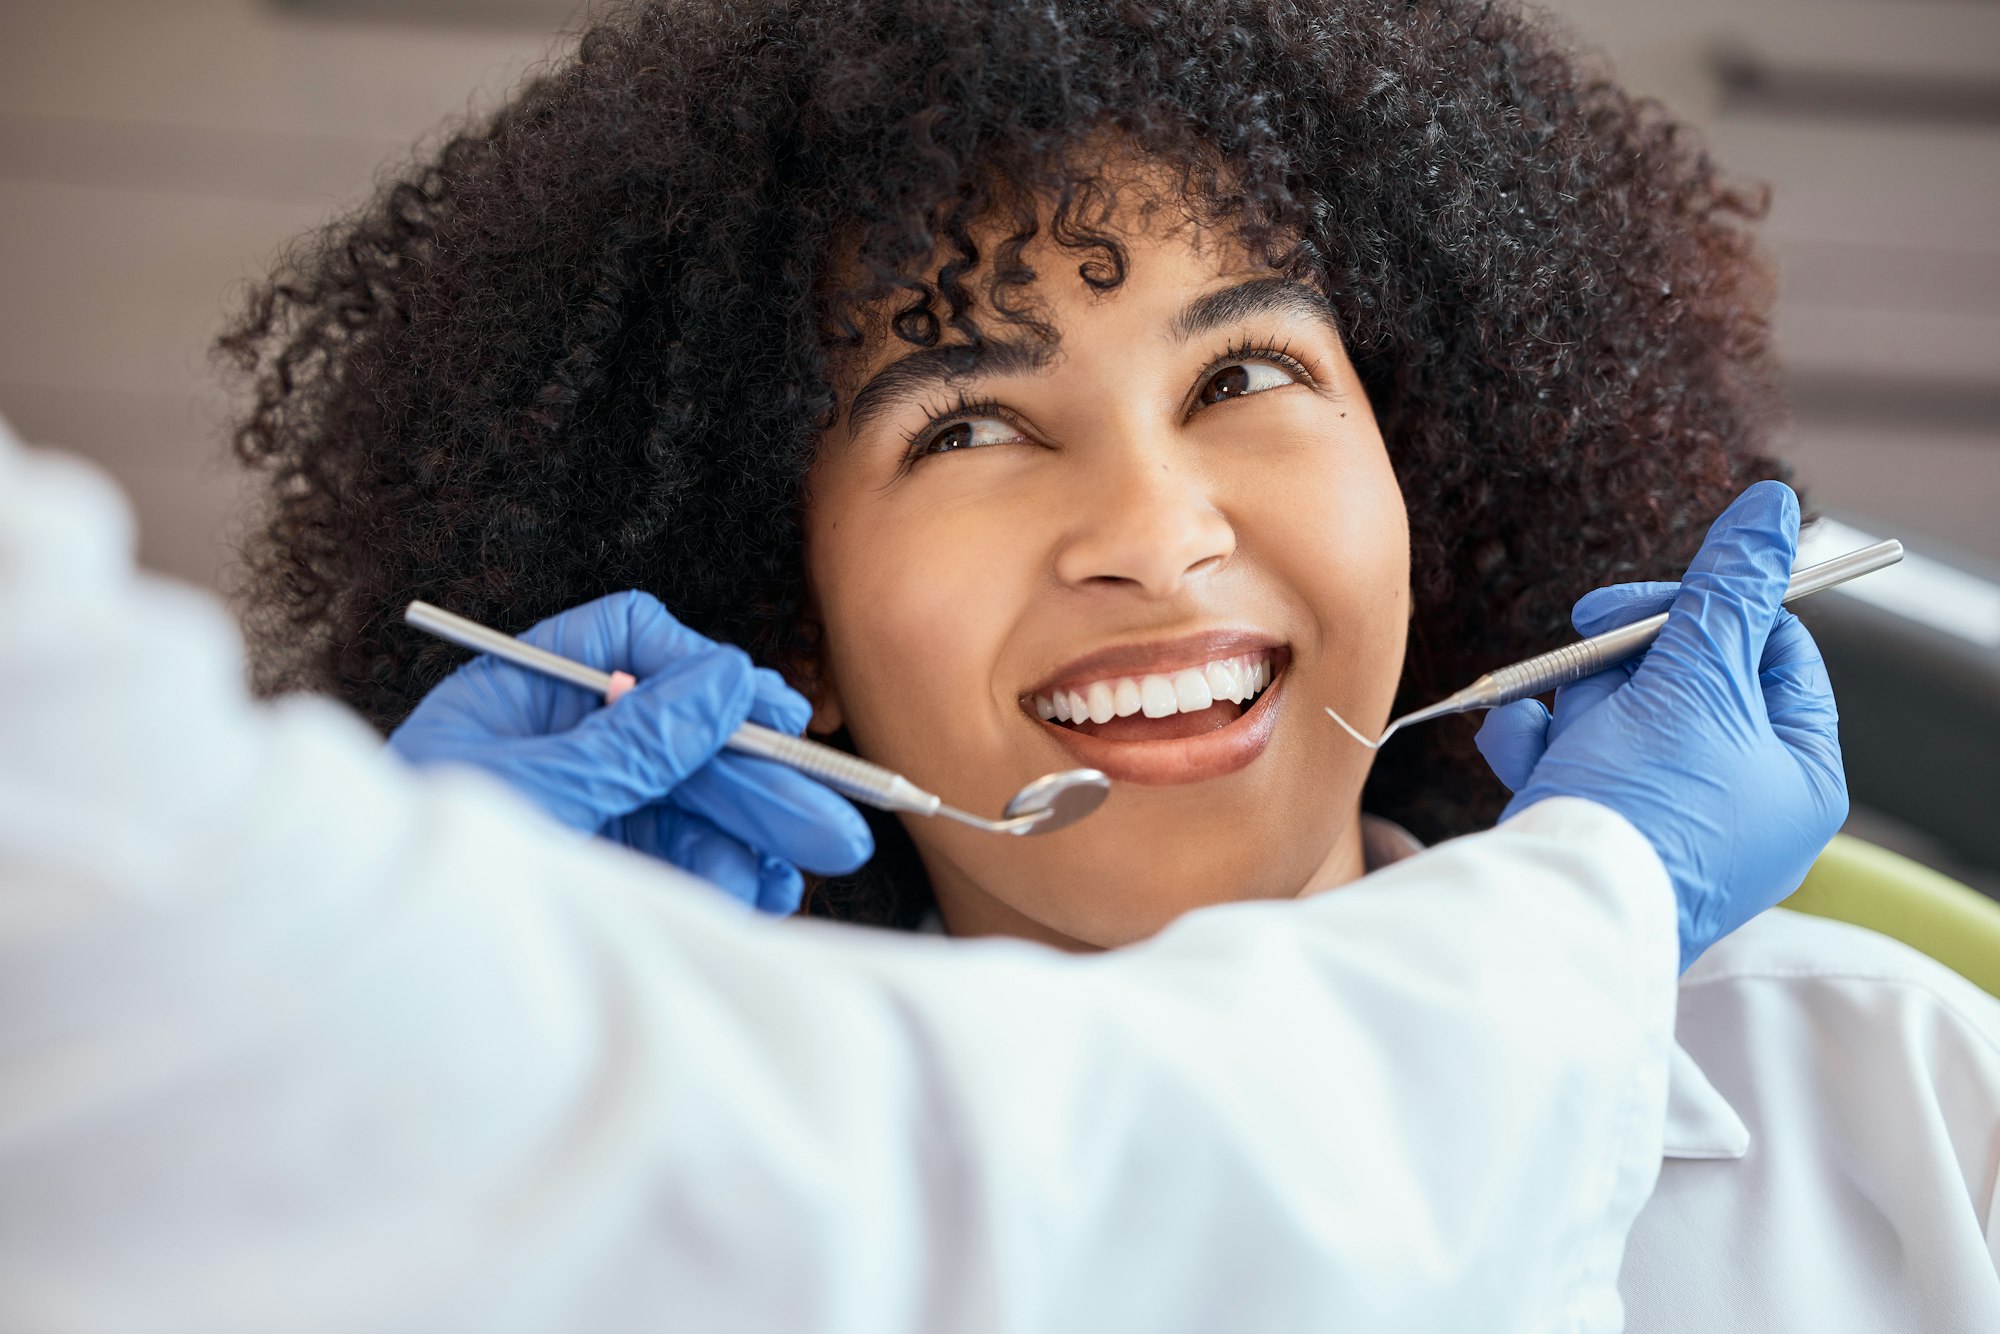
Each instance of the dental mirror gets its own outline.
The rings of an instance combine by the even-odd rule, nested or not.
[[[1075,769],[1048,774],[1025,785],[1007,805],[1003,820],[988,820],[950,806],[894,772],[827,745],[745,721],[729,738],[725,747],[787,765],[856,800],[887,811],[945,817],[988,832],[1020,836],[1045,834],[1067,827],[1094,812],[1109,793],[1110,779],[1096,769]],[[610,705],[636,683],[628,673],[606,673],[529,644],[425,602],[413,601],[405,610],[406,623],[441,638],[602,695]]]
[[[1010,820],[1042,813],[1036,825],[1018,832],[1042,834],[1066,827],[1093,813],[1104,801],[1110,791],[1110,779],[1096,769],[1075,769],[1046,775],[1026,785],[1007,805],[1004,813]]]

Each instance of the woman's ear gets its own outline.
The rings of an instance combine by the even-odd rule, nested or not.
[[[796,627],[800,633],[794,641],[797,650],[783,663],[781,670],[791,684],[812,704],[813,714],[807,725],[807,733],[825,739],[845,725],[845,714],[826,648],[824,623],[819,614],[817,594],[808,576],[804,608]]]
[[[813,705],[813,714],[808,726],[808,732],[822,737],[830,735],[844,726],[844,712],[837,689],[831,684],[830,673],[818,670],[814,674],[814,689],[805,693]]]
[[[810,702],[813,712],[807,726],[808,733],[820,737],[828,736],[844,726],[845,716],[838,689],[832,677],[817,624],[808,638],[812,647],[800,649],[777,664],[787,682]]]

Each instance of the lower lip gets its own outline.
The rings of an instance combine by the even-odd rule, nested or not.
[[[1275,669],[1272,682],[1242,716],[1213,731],[1182,739],[1146,741],[1114,741],[1080,732],[1036,718],[1082,765],[1100,770],[1115,781],[1144,785],[1165,785],[1197,782],[1219,777],[1244,769],[1264,751],[1274,731],[1278,701],[1289,679],[1288,662]]]

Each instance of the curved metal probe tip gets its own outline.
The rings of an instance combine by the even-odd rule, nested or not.
[[[1380,736],[1372,740],[1357,730],[1332,708],[1328,706],[1325,711],[1347,734],[1360,744],[1371,751],[1377,750],[1400,725],[1400,721],[1392,723]]]
[[[1370,740],[1329,706],[1324,711],[1352,738],[1371,751],[1378,750],[1394,734],[1405,727],[1434,718],[1476,707],[1476,704],[1462,703],[1454,698],[1392,720],[1378,738]]]

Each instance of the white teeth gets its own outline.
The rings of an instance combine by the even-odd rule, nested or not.
[[[1241,694],[1237,686],[1236,674],[1228,660],[1208,663],[1203,670],[1212,698],[1240,702]]]
[[[1180,712],[1196,712],[1210,707],[1214,701],[1203,671],[1199,669],[1186,669],[1174,675],[1172,681]]]
[[[1081,690],[1062,689],[1031,698],[1036,712],[1042,719],[1073,723],[1101,723],[1143,712],[1148,719],[1207,709],[1220,699],[1244,705],[1270,685],[1273,670],[1269,657],[1262,653],[1217,660],[1173,673],[1109,679],[1089,683]]]
[[[1170,716],[1179,710],[1178,696],[1168,678],[1156,675],[1148,675],[1139,680],[1143,714],[1149,718]]]

